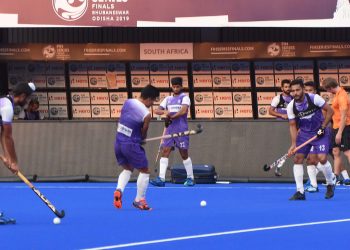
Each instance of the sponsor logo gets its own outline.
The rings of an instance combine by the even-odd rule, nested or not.
[[[203,96],[201,94],[197,94],[195,97],[195,100],[198,102],[202,102],[203,100]]]
[[[282,71],[283,69],[283,64],[279,63],[275,64],[275,69],[278,71]]]
[[[97,79],[93,77],[94,78],[90,78],[90,84],[93,85],[97,85]]]
[[[42,49],[43,56],[48,59],[49,59],[53,58],[56,54],[56,48],[55,50],[54,46],[50,45],[47,46]]]
[[[341,76],[340,79],[340,83],[345,84],[347,84],[349,81],[348,76]]]
[[[119,98],[118,95],[114,94],[112,94],[111,97],[111,101],[114,102],[118,102]]]
[[[239,72],[240,68],[239,64],[233,64],[232,66],[232,70],[237,72],[238,70]]]
[[[261,107],[260,109],[259,107],[259,114],[262,115],[266,115],[267,113],[267,109],[265,107]]]
[[[269,54],[271,57],[275,57],[279,55],[281,53],[281,49],[280,45],[278,45],[277,43],[273,43],[269,45],[267,49],[268,56]]]
[[[327,103],[330,99],[328,94],[322,94],[322,97]]]
[[[93,109],[93,113],[94,115],[98,115],[102,112],[101,111],[99,107],[94,107]]]
[[[213,82],[214,80],[214,84],[219,85],[221,84],[221,78],[219,77],[214,77]]]
[[[49,77],[48,80],[48,84],[52,86],[55,85],[55,78],[53,77]]]
[[[234,96],[234,100],[237,102],[241,102],[242,100],[242,95],[238,94],[235,94]]]
[[[138,85],[142,82],[141,81],[139,78],[135,77],[135,79],[134,77],[132,81],[133,85]]]
[[[320,63],[319,68],[320,69],[324,71],[324,70],[328,70],[326,69],[328,68],[326,63]]]
[[[80,98],[81,100],[80,95],[76,94],[74,94],[72,99],[73,99],[74,102],[80,102]]]
[[[63,20],[68,21],[74,21],[80,19],[85,13],[88,7],[88,0],[52,0],[52,5],[55,12],[57,16]]]
[[[224,111],[221,107],[217,107],[215,111],[215,112],[217,115],[221,115],[225,112]]]
[[[59,111],[58,110],[56,107],[52,107],[50,110],[51,115],[55,115],[54,116],[58,114]]]
[[[256,84],[263,85],[264,83],[264,78],[262,77],[257,77],[256,82],[258,83]]]

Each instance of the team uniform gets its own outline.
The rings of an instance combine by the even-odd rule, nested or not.
[[[169,96],[164,99],[160,104],[160,108],[164,110],[168,110],[170,115],[176,114],[181,109],[183,105],[187,105],[189,109],[191,103],[189,98],[186,94],[182,93],[177,96]],[[166,134],[170,134],[175,133],[186,131],[188,130],[187,113],[172,121],[172,122],[166,130]],[[181,149],[189,149],[189,136],[182,136],[184,137],[172,138],[163,140],[162,147],[170,147],[175,146]]]
[[[115,144],[115,154],[119,165],[129,165],[134,168],[138,169],[148,167],[148,163],[145,152],[141,145],[142,138],[141,131],[143,124],[144,118],[150,113],[146,106],[137,99],[128,99],[124,104],[122,108],[121,113],[120,119],[118,125],[117,134]]]
[[[324,99],[320,96],[316,94],[305,94],[304,102],[298,103],[293,100],[290,103],[287,108],[288,120],[296,120],[298,125],[299,131],[296,142],[296,146],[298,146],[315,136],[318,130],[321,126],[324,119],[322,112],[322,108],[326,103]],[[329,137],[331,133],[326,128],[324,136],[315,140],[304,147],[298,150],[297,153],[303,153],[306,157],[309,153],[312,154],[328,154],[330,145]]]
[[[287,107],[288,105],[292,100],[293,99],[292,96],[285,96],[281,94],[279,95],[274,97],[271,103],[271,106],[276,109],[275,111],[281,114],[287,114]],[[282,118],[277,118],[280,119]]]
[[[322,109],[326,104],[325,100],[320,96],[316,94],[309,94],[305,93],[304,98],[302,102],[296,102],[293,100],[288,104],[287,108],[288,120],[295,120],[298,128],[298,132],[296,140],[296,147],[302,144],[316,135],[323,123],[324,117],[322,113]],[[295,154],[303,154],[305,158],[308,154],[327,155],[329,151],[330,143],[330,130],[325,129],[323,136],[316,139],[310,143],[298,150]],[[332,171],[332,167],[328,161],[324,164],[318,163],[317,168],[323,172],[327,181],[327,188],[326,199],[333,198],[334,192],[335,176]],[[299,199],[303,200],[305,199],[303,183],[303,164],[294,164],[293,170],[297,188],[297,193],[289,200],[294,200]],[[331,190],[333,192],[327,192]]]
[[[117,209],[122,207],[122,195],[126,186],[130,179],[133,169],[148,169],[148,162],[145,151],[141,145],[142,139],[142,129],[145,119],[150,113],[147,107],[140,101],[136,99],[128,99],[124,104],[121,111],[121,114],[118,125],[115,143],[115,154],[118,164],[125,168],[120,174],[118,178],[118,185],[114,194],[114,205]],[[152,210],[146,203],[145,196],[149,181],[149,173],[140,171],[137,181],[137,195],[133,203],[133,206],[142,210]]]

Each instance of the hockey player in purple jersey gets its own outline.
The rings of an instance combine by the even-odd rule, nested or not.
[[[141,145],[142,141],[146,138],[151,119],[151,115],[149,109],[159,97],[159,90],[153,86],[149,85],[142,89],[140,98],[136,99],[128,99],[124,104],[122,108],[117,130],[115,145],[115,153],[118,163],[124,170],[120,173],[116,190],[114,193],[114,205],[117,209],[122,207],[122,197],[126,186],[134,169],[139,170],[139,175],[137,181],[137,194],[133,204],[133,206],[141,210],[151,210],[146,201],[145,196],[149,181],[149,176],[148,161],[146,157],[145,151]]]
[[[327,159],[327,155],[330,147],[329,132],[326,128],[333,114],[333,110],[325,101],[322,97],[317,94],[310,94],[304,93],[304,83],[300,80],[294,80],[291,84],[291,93],[294,99],[287,105],[287,111],[289,122],[291,139],[292,143],[289,152],[291,156],[294,149],[316,135],[318,138],[297,151],[294,157],[294,165],[293,169],[297,192],[289,200],[305,200],[303,181],[304,170],[303,169],[303,163],[306,156],[316,154],[318,159],[317,168],[324,173],[327,183],[327,190],[325,196],[326,199],[331,199],[334,195],[335,181],[335,175],[333,174],[331,165]],[[325,115],[321,114],[323,109],[326,113]]]
[[[169,134],[186,131],[188,130],[187,116],[190,105],[190,98],[182,92],[183,88],[183,79],[180,77],[171,78],[171,84],[173,95],[165,98],[161,103],[159,107],[156,111],[156,114],[161,115],[166,114],[167,116],[165,120],[166,134]],[[169,160],[168,160],[172,147],[174,146],[179,149],[180,154],[183,160],[183,163],[187,173],[187,177],[184,183],[185,186],[194,186],[194,179],[192,161],[188,155],[189,141],[188,135],[183,137],[173,138],[164,140],[162,145],[162,153],[160,161],[160,165],[159,176],[150,182],[154,186],[165,187],[165,176]]]

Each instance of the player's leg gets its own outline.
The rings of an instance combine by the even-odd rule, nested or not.
[[[303,162],[306,154],[302,151],[295,154],[293,161],[294,161],[293,172],[296,185],[296,193],[288,200],[305,200],[305,196],[303,182],[303,177],[304,173],[303,166]],[[310,146],[308,145],[304,147],[306,147],[310,148]]]
[[[341,150],[345,153],[343,154],[347,157],[349,164],[350,162],[350,126],[346,126],[342,134],[342,146]],[[340,166],[341,174],[343,177],[343,185],[349,186],[350,184],[350,180],[349,175],[343,164]]]
[[[162,150],[161,157],[159,163],[159,176],[155,178],[156,179],[150,181],[151,184],[155,186],[164,187],[165,185],[166,172],[168,167],[169,161],[169,157],[171,153],[172,146],[174,143],[173,139],[165,139],[163,142],[162,146]]]
[[[195,185],[194,178],[193,169],[193,165],[191,159],[188,154],[189,144],[189,136],[187,136],[183,137],[175,138],[175,146],[178,148],[186,171],[187,177],[184,183],[185,186],[193,186]]]
[[[317,177],[316,166],[318,163],[318,159],[316,154],[313,154],[313,147],[311,147],[310,154],[308,154],[308,156],[306,160],[307,166],[307,172],[309,177],[309,181],[308,182],[305,186],[305,191],[310,193],[317,192],[319,191],[317,183]]]
[[[152,208],[147,204],[146,197],[146,192],[148,187],[149,181],[149,176],[150,176],[148,168],[147,167],[145,168],[139,168],[139,175],[137,181],[137,192],[136,197],[133,203],[133,206],[141,210],[151,210]]]
[[[118,181],[116,189],[114,193],[114,201],[113,203],[116,208],[121,208],[122,206],[122,197],[124,190],[130,179],[133,170],[131,166],[129,164],[127,157],[128,156],[124,154],[124,150],[128,151],[128,144],[122,145],[116,142],[115,145],[115,154],[118,164],[123,167],[123,171],[119,174]]]
[[[321,171],[322,171],[326,179],[327,185],[327,191],[324,198],[328,199],[332,198],[334,195],[334,191],[336,182],[336,178],[332,170],[332,167],[327,157],[329,150],[330,145],[329,136],[328,138],[329,131],[326,130],[326,134],[312,143],[314,147],[314,152],[317,153],[319,161],[317,168]]]
[[[343,185],[348,186],[350,186],[350,180],[349,175],[343,164],[341,165],[342,169],[341,173],[343,177]],[[348,160],[349,164],[350,162],[350,150],[346,150],[345,152],[344,150],[344,154]]]

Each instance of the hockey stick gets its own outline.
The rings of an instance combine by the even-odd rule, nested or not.
[[[203,130],[201,125],[199,123],[197,126],[197,129],[193,130],[190,130],[182,132],[175,133],[162,136],[150,138],[144,140],[143,142],[148,142],[158,140],[166,139],[171,138],[175,138],[184,136],[195,135],[201,133]]]
[[[57,217],[62,218],[66,215],[65,214],[64,210],[58,211],[52,203],[37,189],[34,186],[20,171],[17,171],[15,174],[32,189],[34,193],[36,193],[41,200],[50,208]],[[6,160],[2,157],[4,156],[0,156],[1,159],[5,165],[6,166],[8,167]],[[10,168],[9,169],[13,172]]]
[[[268,166],[266,163],[263,168],[265,170],[263,171],[268,171],[273,168],[275,167],[280,168],[285,162],[289,156],[288,157],[288,153],[287,153],[281,157]],[[314,136],[302,144],[295,148],[292,152],[292,154],[294,154],[300,149],[310,143],[316,139],[317,139],[317,136]]]
[[[154,172],[157,173],[158,171],[157,164],[161,149],[161,146],[163,142],[163,139],[161,139],[159,145],[158,150],[155,161],[154,168]],[[162,136],[164,136],[166,131],[166,127],[164,127],[163,131]]]

